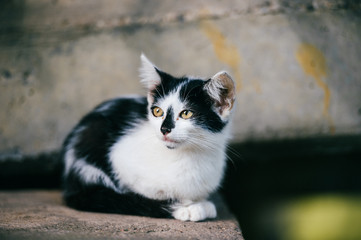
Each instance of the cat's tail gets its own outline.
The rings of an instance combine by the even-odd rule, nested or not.
[[[86,211],[121,214],[145,216],[159,218],[171,218],[170,206],[173,202],[164,200],[153,200],[131,192],[122,194],[118,193],[111,189],[97,185],[84,187],[80,190],[72,192],[66,190],[64,193],[64,199],[67,205],[78,210]]]
[[[0,155],[0,189],[12,189],[35,188],[39,188],[52,189],[61,187],[61,183],[63,168],[63,164],[61,160],[59,152],[53,152],[49,153],[44,153],[34,156],[25,156],[18,154],[4,155]]]

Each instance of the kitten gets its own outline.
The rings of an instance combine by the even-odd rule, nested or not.
[[[66,139],[63,146],[63,156],[65,164],[64,181],[64,198],[67,205],[80,210],[126,214],[165,218],[172,217],[184,221],[197,221],[216,217],[216,209],[213,203],[207,200],[208,196],[218,188],[223,176],[226,158],[225,153],[226,145],[229,138],[229,124],[231,112],[235,98],[234,82],[226,72],[220,72],[208,80],[188,77],[175,78],[156,67],[142,54],[140,73],[141,81],[148,89],[147,97],[129,97],[112,99],[101,104],[83,118]]]

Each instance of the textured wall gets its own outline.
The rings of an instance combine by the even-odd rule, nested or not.
[[[31,154],[58,149],[66,135],[81,116],[102,100],[125,94],[143,94],[144,91],[138,81],[139,56],[142,51],[162,69],[176,75],[188,74],[208,77],[223,69],[228,70],[237,83],[238,99],[234,123],[235,141],[250,139],[268,139],[320,135],[361,134],[361,18],[359,1],[340,1],[323,0],[307,1],[265,0],[250,1],[130,1],[61,0],[55,1],[29,0],[18,1],[14,0],[0,2],[0,155],[19,153]]]

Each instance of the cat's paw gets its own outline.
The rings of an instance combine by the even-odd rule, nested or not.
[[[213,203],[208,201],[203,201],[205,202],[201,202],[193,204],[188,207],[188,209],[190,213],[190,221],[200,221],[209,218],[215,218],[217,215],[216,209]]]
[[[216,209],[213,203],[208,201],[204,201],[200,202],[197,202],[185,207],[180,207],[176,208],[172,215],[175,218],[182,221],[200,221],[204,220],[208,218],[215,218],[217,215]]]
[[[188,209],[188,207],[180,207],[176,209],[172,214],[174,218],[182,221],[186,221],[190,220],[190,213]]]

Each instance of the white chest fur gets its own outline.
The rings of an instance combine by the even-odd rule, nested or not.
[[[218,187],[222,178],[225,164],[225,140],[224,134],[219,134],[218,143],[213,149],[187,148],[167,149],[163,142],[154,136],[154,130],[147,123],[139,125],[141,127],[122,137],[113,147],[109,155],[116,176],[118,177],[120,186],[124,186],[149,198],[158,199],[166,199],[170,198],[180,200],[190,200],[195,201],[205,198]]]

